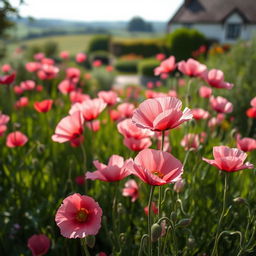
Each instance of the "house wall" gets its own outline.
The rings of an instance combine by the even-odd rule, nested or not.
[[[231,15],[226,19],[224,23],[216,24],[200,23],[188,24],[190,23],[184,24],[178,23],[174,24],[170,24],[168,28],[168,32],[171,32],[179,28],[183,27],[187,27],[196,29],[202,33],[208,38],[216,40],[221,43],[233,43],[237,40],[231,40],[226,38],[227,29],[227,25],[230,23],[237,23],[242,24],[242,28],[240,38],[238,38],[244,40],[248,40],[255,34],[256,37],[256,24],[252,25],[244,24],[242,18],[238,13],[234,13]]]

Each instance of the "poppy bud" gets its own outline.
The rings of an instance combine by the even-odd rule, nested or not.
[[[156,242],[161,235],[162,231],[162,227],[157,223],[154,223],[151,227],[151,238],[152,242]]]
[[[176,226],[177,227],[187,227],[189,224],[190,226],[190,224],[192,220],[188,218],[184,219],[181,219]]]

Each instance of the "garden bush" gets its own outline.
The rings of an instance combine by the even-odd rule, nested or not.
[[[111,39],[112,38],[108,35],[96,35],[91,39],[89,44],[88,47],[88,51],[89,53],[97,51],[109,51],[109,50]]]
[[[166,36],[166,46],[170,55],[174,55],[176,57],[177,61],[184,60],[188,59],[188,58],[192,57],[192,52],[196,50],[201,46],[207,44],[207,41],[204,35],[198,31],[194,29],[184,28],[180,28],[171,33]]]
[[[116,61],[115,66],[116,70],[120,72],[129,73],[137,73],[138,69],[138,65],[140,61],[139,59],[133,59],[129,60],[128,58],[128,60],[124,59],[120,59]]]
[[[102,63],[102,64],[106,65],[110,64],[111,60],[111,56],[109,52],[101,50],[102,51],[95,51],[91,53],[89,58],[90,58],[91,63],[96,60],[100,60]]]
[[[154,69],[159,66],[160,62],[154,59],[146,59],[144,60],[139,63],[138,70],[140,75],[143,76],[149,76],[153,77],[154,75]]]

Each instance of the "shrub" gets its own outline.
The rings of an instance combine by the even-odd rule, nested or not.
[[[5,45],[3,41],[0,41],[0,59],[3,59],[4,58],[6,53],[6,49]]]
[[[200,47],[200,46],[208,44],[204,35],[195,29],[181,28],[167,35],[166,40],[166,46],[168,50],[169,54],[174,55],[178,61],[183,60],[185,60],[191,57],[192,57],[192,52],[196,50]]]
[[[134,38],[131,42],[131,40],[119,40],[112,42],[111,47],[111,53],[115,56],[119,57],[124,55],[133,54],[140,55],[144,57],[151,57],[155,55],[160,52],[164,52],[164,43],[162,39],[142,39],[134,40]]]
[[[96,60],[100,60],[101,61],[103,65],[107,65],[110,64],[110,60],[111,56],[109,53],[110,52],[104,51],[96,51],[90,54],[90,59],[91,63]]]
[[[138,69],[138,65],[140,60],[138,59],[130,60],[126,60],[120,59],[115,63],[115,67],[117,71],[122,72],[133,73],[137,73]]]
[[[139,73],[142,76],[154,76],[154,69],[159,66],[160,62],[154,59],[147,59],[145,60],[144,60],[140,62],[138,67]]]
[[[46,42],[43,46],[43,51],[45,54],[45,55],[49,57],[50,56],[57,56],[58,52],[58,43],[57,43],[53,41],[50,41]]]
[[[109,49],[111,38],[109,35],[98,35],[96,36],[95,36],[91,39],[88,47],[88,51],[89,53],[97,51],[109,51]]]
[[[110,90],[114,82],[115,77],[113,72],[108,72],[102,67],[94,69],[93,68],[92,75],[97,83],[97,89],[100,90]]]

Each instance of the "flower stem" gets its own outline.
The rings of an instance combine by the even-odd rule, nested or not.
[[[228,174],[226,173],[224,173],[225,177],[224,185],[223,200],[223,205],[222,210],[218,223],[217,230],[216,232],[214,245],[213,250],[211,254],[211,256],[218,255],[217,252],[217,248],[219,235],[222,222],[225,212],[226,206],[226,200],[227,186]]]
[[[148,240],[148,252],[149,256],[152,256],[152,248],[151,231],[152,222],[151,219],[151,208],[153,197],[153,195],[155,187],[153,186],[151,186],[150,189],[150,193],[148,205],[148,237],[149,235]]]
[[[84,238],[82,239],[81,240],[81,245],[83,249],[85,256],[90,256],[90,254],[87,247],[85,238]]]

